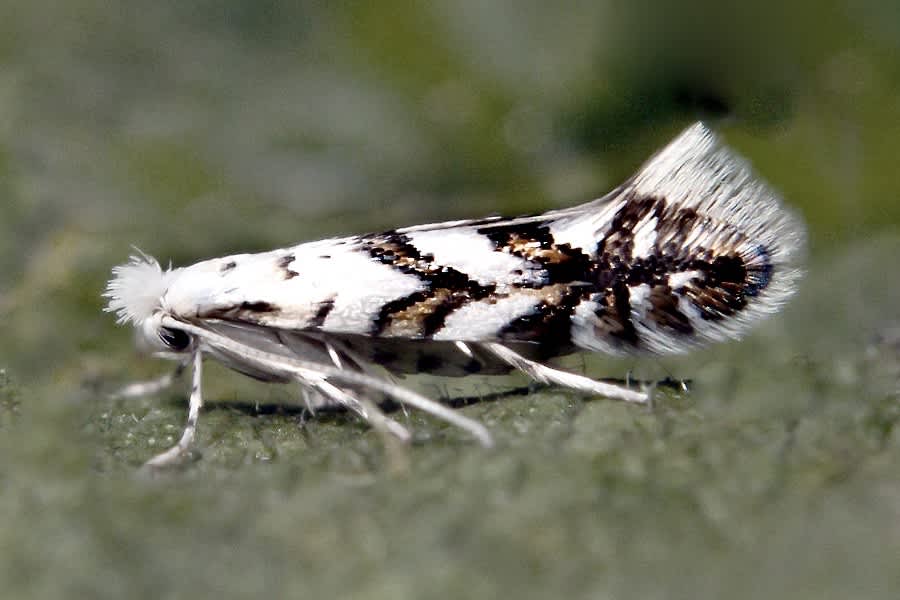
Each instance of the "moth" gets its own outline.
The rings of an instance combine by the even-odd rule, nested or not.
[[[804,226],[764,183],[702,123],[695,123],[643,165],[632,177],[603,197],[581,205],[519,218],[490,217],[414,226],[379,233],[327,239],[261,253],[214,258],[187,267],[162,269],[154,258],[141,254],[114,268],[104,294],[119,323],[133,324],[143,344],[193,370],[187,424],[177,444],[147,463],[156,467],[181,460],[193,444],[201,403],[202,358],[209,357],[262,382],[299,382],[308,406],[340,405],[359,415],[379,431],[408,441],[410,432],[378,407],[385,398],[425,412],[465,430],[486,447],[493,441],[484,425],[397,383],[395,377],[415,373],[455,376],[521,371],[534,380],[616,400],[641,403],[648,399],[644,391],[602,382],[553,367],[548,360],[575,352],[664,355],[682,353],[703,344],[738,338],[755,322],[779,310],[795,290],[801,271],[798,265],[805,243]],[[172,381],[169,375],[158,382],[131,386],[126,394],[151,392]]]

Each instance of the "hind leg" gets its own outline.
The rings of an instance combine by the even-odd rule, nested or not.
[[[635,403],[646,403],[649,395],[622,386],[601,382],[579,375],[550,367],[522,356],[502,344],[496,343],[485,343],[482,347],[513,367],[521,371],[538,382],[558,385],[589,394]]]

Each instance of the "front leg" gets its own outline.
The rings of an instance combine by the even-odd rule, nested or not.
[[[126,399],[142,397],[158,393],[170,387],[181,375],[190,363],[190,359],[186,360],[180,360],[174,371],[165,374],[152,380],[133,382],[124,386],[117,391],[110,394],[110,398],[115,399]]]
[[[193,356],[192,385],[189,406],[189,413],[186,425],[182,435],[178,443],[167,450],[153,457],[144,464],[144,468],[151,469],[166,467],[179,463],[187,453],[194,441],[199,414],[203,404],[201,384],[202,380],[202,351],[196,350]]]

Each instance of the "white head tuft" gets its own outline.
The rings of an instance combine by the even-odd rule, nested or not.
[[[112,269],[113,277],[108,283],[103,296],[110,300],[104,311],[117,313],[117,322],[121,324],[128,322],[139,325],[152,316],[161,306],[160,302],[177,271],[170,269],[164,271],[154,258],[141,253],[140,256],[132,255],[128,263],[116,266]]]

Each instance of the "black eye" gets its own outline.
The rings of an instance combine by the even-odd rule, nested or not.
[[[173,350],[178,351],[183,351],[190,345],[191,339],[189,335],[183,331],[164,327],[165,328],[160,328],[158,335],[163,343]]]

